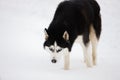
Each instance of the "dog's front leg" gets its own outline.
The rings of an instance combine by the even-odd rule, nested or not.
[[[69,52],[65,55],[64,56],[64,70],[69,70],[70,62],[70,56]]]

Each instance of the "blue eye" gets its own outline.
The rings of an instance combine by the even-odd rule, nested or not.
[[[62,50],[62,49],[58,49],[57,52],[63,51]]]

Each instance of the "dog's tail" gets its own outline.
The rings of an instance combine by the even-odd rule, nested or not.
[[[99,39],[101,32],[101,20],[100,7],[98,3],[97,4],[96,0],[92,0],[91,3],[92,6],[94,10],[94,14],[95,16],[94,17],[93,26],[95,30],[97,38]]]

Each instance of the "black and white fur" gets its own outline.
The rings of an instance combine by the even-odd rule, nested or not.
[[[48,29],[45,29],[45,37],[44,48],[48,51],[49,51],[52,56],[52,62],[55,63],[57,62],[57,58],[63,55],[64,55],[64,69],[69,69],[69,63],[70,65],[69,58],[70,54],[73,45],[75,41],[80,42],[82,47],[83,47],[84,57],[85,61],[87,66],[90,67],[93,65],[96,65],[96,57],[98,41],[100,37],[101,31],[101,21],[100,8],[96,0],[68,0],[60,3],[57,8],[53,19]],[[92,55],[89,50],[90,50],[90,44],[92,47]]]

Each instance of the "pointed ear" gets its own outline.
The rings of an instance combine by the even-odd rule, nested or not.
[[[65,31],[63,35],[63,37],[66,41],[69,40],[69,35],[67,31]]]
[[[45,36],[45,40],[47,40],[49,36],[47,31],[49,31],[45,28],[44,32]]]

